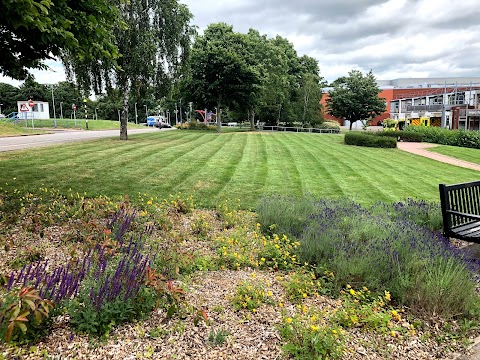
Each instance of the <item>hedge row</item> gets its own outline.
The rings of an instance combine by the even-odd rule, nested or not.
[[[397,139],[392,137],[375,136],[374,133],[368,132],[362,132],[352,131],[345,134],[345,139],[344,137],[345,144],[352,145],[368,147],[385,148],[397,148]]]
[[[373,133],[377,136],[386,137],[390,137],[398,139],[399,141],[408,142],[422,142],[423,140],[423,134],[418,132],[402,131],[382,131]]]
[[[480,149],[480,131],[451,130],[437,127],[409,126],[405,132],[419,134],[421,134],[424,142],[435,143],[439,144]]]

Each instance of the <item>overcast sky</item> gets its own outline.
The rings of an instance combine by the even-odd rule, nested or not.
[[[480,76],[480,4],[478,0],[336,0],[179,0],[188,5],[195,18],[193,22],[201,31],[211,23],[222,22],[233,25],[236,32],[247,32],[250,27],[272,38],[278,34],[292,42],[299,55],[306,54],[319,60],[321,74],[330,82],[354,69],[365,71],[373,70],[376,77],[383,80],[407,77],[435,77]],[[65,78],[60,64],[49,63],[55,72],[34,72],[39,83],[54,83]],[[19,84],[1,77],[0,81]]]

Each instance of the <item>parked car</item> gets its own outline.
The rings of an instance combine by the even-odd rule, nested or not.
[[[160,129],[165,128],[171,128],[171,125],[167,123],[159,121],[154,124],[154,126]]]

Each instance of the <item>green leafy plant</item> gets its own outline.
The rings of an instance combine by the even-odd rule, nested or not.
[[[344,138],[345,144],[350,145],[362,146],[366,147],[387,148],[397,148],[397,139],[390,137],[382,137],[376,136],[367,132],[362,132],[352,131],[347,133],[346,133]]]
[[[283,350],[294,358],[307,360],[314,359],[340,359],[343,353],[344,345],[342,330],[337,326],[329,326],[321,325],[319,316],[315,315],[307,316],[301,315],[297,315],[293,317],[284,317],[283,321],[279,328],[280,335],[286,344],[283,346]]]
[[[286,291],[287,298],[291,301],[296,301],[301,300],[305,298],[319,294],[319,290],[322,284],[316,279],[314,272],[306,271],[301,271],[299,272],[294,272],[288,275],[282,283]]]
[[[209,337],[208,340],[211,347],[220,346],[222,346],[225,342],[230,334],[227,330],[221,329],[217,331],[213,330],[209,333]]]
[[[55,307],[52,301],[40,297],[36,289],[31,287],[24,287],[20,289],[13,289],[7,293],[1,301],[0,306],[0,333],[7,343],[13,340],[35,340],[45,333],[48,323],[51,310]]]
[[[251,281],[245,281],[238,284],[235,290],[235,292],[230,301],[233,306],[236,310],[246,309],[252,312],[257,312],[257,310],[262,304],[267,303],[273,303],[271,296],[272,296],[271,292],[265,290],[265,286],[260,283],[254,283]]]

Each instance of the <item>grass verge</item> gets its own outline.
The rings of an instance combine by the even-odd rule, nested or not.
[[[38,149],[12,152],[0,154],[0,184],[7,188],[28,190],[31,186],[42,184],[46,187],[55,187],[65,193],[71,188],[89,196],[152,193],[164,198],[175,192],[193,194],[196,201],[202,206],[212,207],[226,199],[240,199],[242,208],[254,208],[262,196],[272,194],[306,195],[310,194],[340,198],[345,196],[363,204],[372,204],[378,201],[396,202],[406,197],[419,198],[431,201],[438,200],[438,183],[452,183],[472,181],[478,178],[478,172],[453,166],[402,152],[395,149],[380,149],[344,146],[342,135],[333,135],[282,133],[233,133],[221,134],[181,130],[129,136],[129,141],[105,139]]]
[[[478,164],[480,165],[480,149],[465,148],[461,147],[453,146],[440,145],[432,148],[428,148],[428,152],[429,151],[456,158],[462,160]]]

